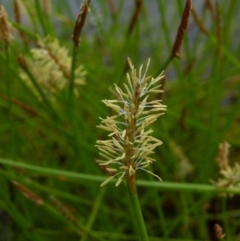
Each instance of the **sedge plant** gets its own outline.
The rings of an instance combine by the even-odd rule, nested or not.
[[[162,73],[155,78],[147,75],[150,59],[148,60],[145,72],[142,74],[142,65],[137,72],[130,59],[127,59],[132,73],[127,74],[127,84],[124,84],[124,90],[115,85],[115,89],[118,97],[116,100],[103,100],[103,103],[114,111],[117,114],[103,119],[101,117],[101,123],[98,127],[110,132],[109,136],[110,140],[97,140],[97,146],[100,152],[101,159],[97,160],[98,164],[104,167],[106,171],[110,173],[110,177],[105,180],[100,186],[103,186],[115,177],[117,177],[116,187],[122,182],[125,177],[128,188],[134,210],[139,229],[139,233],[141,240],[146,241],[148,237],[138,199],[136,184],[136,176],[137,170],[142,170],[151,174],[161,180],[160,177],[146,169],[151,164],[156,161],[150,156],[156,147],[163,143],[151,135],[153,130],[148,128],[149,125],[156,121],[159,116],[163,115],[167,105],[163,105],[161,100],[150,100],[149,94],[154,93],[160,93],[164,91],[160,89],[159,81],[164,77]]]
[[[6,13],[2,5],[0,15],[0,80],[1,87],[0,100],[0,181],[1,185],[0,200],[0,240],[10,241],[17,240],[51,241],[56,240],[133,240],[140,240],[132,232],[123,207],[126,198],[122,198],[122,189],[107,186],[99,189],[99,182],[107,183],[116,180],[116,185],[127,183],[135,214],[131,215],[139,227],[136,231],[142,240],[210,240],[210,233],[215,231],[217,239],[224,238],[228,241],[237,240],[239,231],[238,213],[239,175],[239,156],[239,68],[237,35],[238,31],[237,18],[238,1],[215,1],[153,1],[135,0],[135,8],[130,6],[129,1],[94,1],[86,0],[80,10],[73,29],[74,21],[69,17],[71,1],[52,4],[47,0],[23,1],[13,0],[15,21],[6,21]],[[99,121],[98,117],[105,107],[97,100],[104,99],[113,78],[117,82],[115,100],[104,102],[116,115],[102,119],[101,128],[110,132],[109,139],[97,142],[101,155],[97,163],[109,174],[109,178],[100,175],[99,167],[93,161],[98,154],[95,147],[96,133],[92,131]],[[166,79],[146,78],[146,71],[136,71],[131,63],[125,65],[125,56],[130,56],[136,65],[148,56],[152,58],[151,73],[160,73],[165,70]],[[164,148],[155,148],[162,143],[151,136],[150,126],[166,109],[159,100],[154,102],[155,92],[160,92],[159,80],[167,94],[155,94],[171,107],[154,131],[154,137],[159,138],[164,142]],[[154,161],[150,155],[154,152],[164,160],[164,164],[158,161],[154,165],[154,172],[159,174],[164,181],[140,180],[140,170],[150,172],[150,164]],[[218,171],[215,162],[217,147],[224,139],[231,143],[231,155],[227,163],[227,144],[222,145],[218,161],[221,177],[217,180]],[[130,64],[130,72],[126,86],[120,89],[120,80]],[[14,237],[8,239],[5,233],[8,228]],[[87,31],[81,36],[86,16]],[[136,184],[146,190],[141,196],[141,189],[137,191]],[[143,221],[142,206],[147,223]],[[145,225],[152,236],[148,237]],[[224,200],[219,194],[226,193]],[[108,187],[112,192],[105,192]],[[7,217],[12,222],[5,222]],[[227,196],[233,196],[230,201]]]

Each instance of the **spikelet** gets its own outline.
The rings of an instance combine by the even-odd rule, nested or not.
[[[27,188],[18,182],[14,180],[12,182],[20,191],[24,196],[32,201],[38,205],[44,205],[44,203],[43,199],[42,199],[37,195]]]
[[[38,45],[42,48],[37,48],[31,49],[31,59],[27,61],[29,69],[32,73],[37,82],[42,89],[47,98],[54,99],[55,95],[59,93],[64,88],[69,84],[71,65],[71,59],[66,48],[59,45],[58,40],[49,36],[44,39],[38,41]],[[86,71],[84,69],[83,65],[79,65],[75,70],[75,75],[74,83],[75,87],[79,85],[83,85],[85,82]],[[28,87],[35,93],[37,97],[41,100],[40,96],[37,90],[27,75],[21,70],[21,77]],[[75,94],[77,94],[77,90],[78,89],[74,88]]]
[[[164,76],[161,74],[155,78],[146,75],[150,60],[149,60],[145,71],[142,75],[142,65],[138,71],[136,70],[130,60],[128,58],[128,62],[132,73],[127,74],[127,84],[124,84],[124,89],[122,89],[115,84],[115,89],[119,97],[117,100],[103,100],[103,103],[114,111],[116,115],[104,119],[100,118],[102,123],[97,127],[110,132],[109,136],[110,140],[98,140],[96,146],[99,150],[101,159],[96,162],[101,166],[106,166],[107,171],[111,172],[112,174],[101,186],[112,180],[114,177],[119,176],[115,186],[118,186],[126,176],[127,180],[135,179],[137,169],[138,170],[142,170],[151,174],[161,180],[158,176],[145,169],[156,160],[149,156],[154,152],[155,147],[162,145],[161,141],[151,136],[152,130],[146,128],[151,124],[156,121],[159,116],[163,114],[167,107],[161,103],[161,100],[148,101],[149,93],[159,93],[163,91],[160,88],[159,82]]]
[[[230,144],[229,146],[228,142],[224,141],[224,142],[219,144],[219,150],[217,158],[217,162],[219,166],[220,170],[220,173],[221,177],[216,181],[211,180],[211,183],[216,186],[220,188],[228,188],[235,187],[239,188],[240,186],[240,164],[238,163],[234,163],[234,165],[230,165],[229,162],[228,156],[229,154],[229,150]]]

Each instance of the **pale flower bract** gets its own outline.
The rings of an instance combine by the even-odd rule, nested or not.
[[[54,99],[55,95],[57,94],[70,83],[71,61],[71,57],[69,56],[68,49],[59,45],[58,39],[56,39],[49,36],[44,39],[39,39],[38,44],[41,48],[35,48],[31,49],[31,59],[28,59],[29,67],[34,77],[46,96],[50,99]],[[74,87],[85,84],[85,77],[87,73],[83,66],[84,65],[79,65],[74,72]],[[41,101],[41,97],[27,74],[21,70],[21,77],[26,84]],[[77,90],[75,87],[74,90],[75,94],[77,94]]]
[[[97,146],[101,159],[97,160],[98,164],[112,175],[100,185],[102,186],[115,177],[119,177],[116,183],[116,187],[120,184],[124,177],[129,178],[135,177],[137,170],[143,170],[153,175],[161,180],[158,176],[147,170],[148,165],[155,161],[155,160],[149,156],[154,153],[154,149],[163,143],[161,141],[151,136],[153,129],[145,129],[151,124],[156,121],[159,116],[164,114],[166,110],[166,106],[161,103],[161,100],[149,100],[149,93],[159,93],[164,91],[159,88],[162,86],[158,83],[164,76],[161,74],[155,78],[150,76],[146,76],[150,60],[147,63],[146,69],[144,73],[142,73],[143,66],[140,67],[138,72],[134,67],[129,58],[128,62],[132,73],[127,74],[127,84],[124,84],[124,89],[122,89],[116,85],[114,86],[118,96],[118,100],[103,100],[104,104],[112,109],[116,114],[105,119],[100,118],[102,123],[97,127],[110,132],[109,136],[110,140],[97,140]]]

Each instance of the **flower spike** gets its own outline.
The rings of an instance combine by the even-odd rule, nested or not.
[[[164,91],[160,89],[159,81],[163,78],[163,74],[161,74],[155,78],[146,76],[150,61],[149,59],[146,66],[145,72],[142,74],[143,65],[137,71],[129,58],[128,61],[131,71],[132,72],[127,74],[127,83],[124,84],[124,88],[122,89],[115,84],[115,89],[118,95],[118,100],[103,100],[103,103],[117,114],[105,119],[100,118],[102,123],[97,127],[110,132],[109,136],[111,140],[103,141],[101,140],[97,141],[96,146],[99,150],[102,159],[96,162],[101,166],[110,166],[114,169],[114,173],[101,184],[101,187],[110,181],[115,177],[118,177],[116,184],[117,187],[122,181],[125,176],[128,183],[135,182],[136,178],[136,170],[142,170],[151,174],[161,180],[161,178],[146,169],[154,160],[154,159],[150,157],[156,147],[163,143],[150,135],[154,131],[145,128],[156,121],[160,115],[164,114],[166,110],[166,105],[162,105],[161,100],[148,101],[149,93],[160,93]]]

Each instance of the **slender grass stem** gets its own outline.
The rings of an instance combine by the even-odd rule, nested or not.
[[[46,36],[48,32],[47,29],[45,19],[46,19],[43,14],[40,4],[39,0],[35,0],[36,12],[37,10],[38,18],[39,19],[44,35]]]
[[[15,130],[12,114],[12,103],[11,99],[12,94],[11,87],[12,89],[11,82],[10,72],[9,59],[9,45],[7,44],[5,44],[5,48],[6,66],[6,82],[8,101],[8,118],[9,124],[11,127],[10,135],[11,137],[11,148],[12,158],[16,157],[15,156],[16,151],[15,134],[14,132]]]
[[[154,181],[138,180],[137,183],[138,186],[156,188],[160,190],[167,191],[177,191],[201,193],[209,193],[214,194],[212,193],[240,194],[240,189],[232,187],[230,188],[218,188],[212,185],[208,184],[185,183],[173,182],[164,182]],[[25,163],[17,161],[14,161],[7,159],[0,158],[0,163],[6,165],[15,167],[19,167],[34,171],[38,173],[44,173],[42,174],[53,176],[51,175],[61,176],[65,176],[63,177],[84,181],[82,180],[96,182],[100,183],[106,180],[106,176],[101,176],[89,174],[75,172],[67,171],[45,167],[38,166]],[[110,181],[114,183],[114,180]]]
[[[145,224],[141,209],[138,197],[136,190],[136,187],[134,187],[135,191],[135,193],[132,192],[132,187],[131,190],[128,184],[128,188],[132,204],[135,216],[135,219],[134,219],[137,223],[137,224],[139,231],[139,236],[141,237],[141,241],[147,241],[149,240]]]
[[[104,197],[106,191],[106,187],[102,187],[104,188],[101,188],[96,198],[96,200],[93,207],[90,215],[86,226],[86,230],[88,230],[88,233],[91,233],[91,229],[96,219],[99,209],[101,206],[103,197]],[[84,234],[80,240],[81,241],[86,241],[87,239],[87,232],[85,235]]]
[[[69,101],[70,108],[71,110],[73,104],[73,100],[74,84],[74,77],[75,77],[74,75],[76,66],[76,62],[77,56],[78,46],[77,48],[74,44],[73,46],[72,57],[71,70],[69,84]]]
[[[78,46],[75,46],[73,43],[72,60],[71,65],[71,69],[69,83],[69,96],[68,103],[69,115],[69,119],[72,125],[73,135],[76,145],[75,144],[76,156],[78,159],[79,155],[79,147],[78,147],[80,142],[79,139],[78,123],[77,120],[78,120],[75,115],[75,111],[74,86],[75,70],[76,66],[76,62],[78,51]]]
[[[35,40],[37,40],[39,35],[31,31],[24,27],[20,24],[19,24],[16,22],[10,21],[10,22],[14,27],[22,32],[28,36],[34,39]]]
[[[172,56],[171,54],[166,60],[164,63],[160,68],[157,74],[155,75],[157,76],[163,72],[171,62],[174,58],[173,54]]]
[[[30,70],[26,67],[21,69],[23,69],[23,70],[28,76],[31,80],[34,86],[37,90],[41,97],[44,103],[49,110],[53,116],[57,117],[57,113],[56,113],[48,99],[47,100],[46,96],[40,87],[35,78],[32,74]]]

